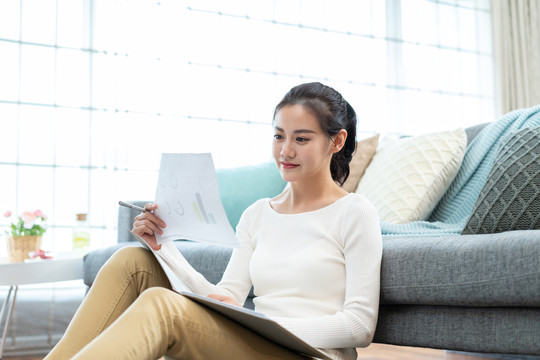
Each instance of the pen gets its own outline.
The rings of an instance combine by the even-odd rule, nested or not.
[[[119,201],[119,205],[126,207],[131,208],[138,211],[143,212],[147,212],[147,210],[141,207],[128,203],[121,201]]]

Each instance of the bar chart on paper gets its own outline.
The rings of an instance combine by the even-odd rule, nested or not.
[[[216,221],[212,213],[207,213],[203,202],[200,193],[195,193],[196,201],[192,202],[192,205],[195,212],[200,223],[211,224],[216,224]]]
[[[157,234],[156,238],[159,244],[180,239],[185,239],[210,243],[221,246],[238,247],[239,245],[221,202],[218,183],[212,159],[210,154],[162,154],[161,162],[156,192],[155,203],[159,206],[154,213],[168,225],[163,229],[163,234]]]

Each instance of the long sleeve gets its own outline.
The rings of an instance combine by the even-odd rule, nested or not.
[[[170,267],[172,271],[188,289],[192,292],[205,296],[212,293],[215,293],[215,285],[207,281],[204,276],[195,270],[184,257],[176,247],[173,242],[165,242],[159,251],[153,251],[158,256]]]

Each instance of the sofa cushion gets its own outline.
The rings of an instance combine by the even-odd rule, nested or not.
[[[469,235],[458,235],[439,237],[420,237],[384,238],[381,272],[381,305],[409,305],[507,307],[517,307],[521,306],[540,307],[540,268],[537,263],[540,256],[540,230],[528,230],[491,234]],[[188,241],[176,241],[175,244],[187,261],[209,281],[215,284],[219,281],[230,257],[232,249]],[[84,261],[84,284],[91,286],[99,269],[117,249],[128,244],[124,243],[102,249],[96,250],[86,255]],[[245,306],[253,308],[251,292]]]
[[[456,130],[393,140],[384,145],[377,151],[360,182],[356,191],[366,196],[376,207],[382,221],[392,223],[405,223],[426,219],[434,208],[457,173],[463,159],[467,141],[466,132],[461,128]]]
[[[496,158],[492,169],[475,205],[464,229],[462,234],[487,233],[493,233],[514,230],[540,229],[540,127],[523,129],[516,132],[504,143]]]
[[[256,165],[225,169],[217,169],[216,171],[222,203],[229,220],[234,230],[244,210],[256,201],[262,198],[271,198],[281,193],[285,187],[286,182],[282,178],[277,168],[276,164],[272,161]]]
[[[540,230],[526,230],[492,234],[466,235],[456,235],[440,237],[394,238],[383,238],[383,254],[381,272],[381,304],[437,305],[452,306],[505,306],[512,307],[523,306],[540,307]]]
[[[360,180],[371,161],[377,149],[379,137],[379,134],[374,136],[357,142],[355,152],[349,165],[350,171],[349,176],[342,186],[343,189],[349,192],[354,192],[356,189]]]

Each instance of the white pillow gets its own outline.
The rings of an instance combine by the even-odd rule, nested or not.
[[[356,192],[365,195],[374,205],[377,209],[381,220],[392,223],[404,223],[426,219],[440,200],[461,166],[467,142],[466,133],[462,127],[456,130],[393,140],[383,145],[374,156],[359,183]]]

